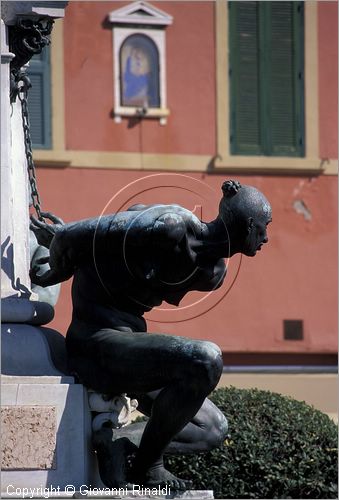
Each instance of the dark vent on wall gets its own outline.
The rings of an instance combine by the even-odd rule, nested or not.
[[[304,336],[303,329],[303,320],[283,320],[283,328],[284,340],[303,340]]]

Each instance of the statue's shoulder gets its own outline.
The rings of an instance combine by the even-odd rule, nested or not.
[[[186,229],[196,231],[201,230],[202,222],[194,213],[187,209],[179,205],[172,204],[174,205],[168,205],[168,213],[173,214],[173,217],[177,217],[178,221],[183,225],[184,225]]]
[[[201,224],[201,221],[189,210],[177,204],[159,205],[154,205],[155,211],[153,214],[154,218],[163,219],[170,221],[174,224],[182,224],[191,226],[192,224],[197,225]]]
[[[135,204],[127,209],[127,212],[138,212],[136,215],[137,218],[143,220],[147,220],[152,223],[157,219],[162,218],[166,216],[171,216],[174,221],[188,221],[193,222],[200,223],[199,219],[189,210],[177,204],[153,204],[149,205],[139,204]]]
[[[193,222],[200,223],[200,220],[189,210],[178,204],[161,204],[163,205],[157,204],[159,205],[154,205],[149,207],[154,207],[159,213],[160,215],[169,214],[175,218],[176,216],[178,220],[181,220]]]
[[[162,206],[162,213],[155,222],[154,227],[154,232],[158,235],[162,234],[165,239],[174,244],[178,243],[190,233],[199,233],[201,229],[201,221],[189,210],[176,204]]]
[[[136,216],[132,226],[134,230],[138,230],[143,233],[152,235],[152,237],[156,237],[158,242],[171,243],[175,244],[181,240],[188,231],[199,226],[201,223],[197,217],[193,213],[181,206],[176,204],[166,204],[143,205],[139,204],[133,206],[128,209],[129,212],[134,212]]]

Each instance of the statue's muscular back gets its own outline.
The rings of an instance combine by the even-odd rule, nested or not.
[[[54,260],[67,257],[76,264],[74,271],[73,294],[74,315],[80,319],[88,319],[89,312],[95,310],[95,323],[108,327],[116,325],[117,311],[124,311],[129,315],[141,318],[142,314],[165,301],[177,305],[187,292],[193,290],[211,290],[221,285],[225,274],[225,265],[223,259],[200,259],[203,235],[207,228],[202,222],[189,211],[177,205],[132,206],[128,211],[64,226],[64,237],[68,251],[59,252],[65,245],[55,245]],[[59,243],[63,241],[63,235],[59,234]]]

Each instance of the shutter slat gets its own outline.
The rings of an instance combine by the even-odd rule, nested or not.
[[[43,95],[43,77],[42,73],[30,73],[30,79],[32,86],[29,92],[28,103],[30,126],[31,138],[34,146],[37,145],[41,145],[45,143],[44,130],[44,123],[43,100],[41,96]]]

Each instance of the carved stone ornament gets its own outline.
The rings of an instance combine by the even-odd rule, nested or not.
[[[88,398],[90,411],[100,413],[93,418],[92,427],[93,431],[96,431],[102,428],[103,424],[109,421],[113,428],[119,428],[130,423],[131,413],[135,411],[138,405],[137,400],[133,399],[132,400],[124,394],[110,399],[103,395],[90,390],[88,392]]]
[[[9,50],[15,54],[10,66],[10,92],[11,102],[15,101],[19,91],[19,82],[23,81],[25,85],[29,88],[31,85],[27,76],[26,71],[23,67],[35,54],[40,54],[44,47],[50,43],[49,36],[52,30],[54,20],[49,18],[44,19],[18,19],[17,24],[9,27]]]
[[[40,0],[30,1],[26,0],[22,1],[1,1],[1,17],[7,26],[16,24],[18,18],[26,17],[32,19],[50,18],[54,19],[59,18],[63,18],[65,13],[65,8],[69,1],[58,0],[56,1],[48,1]]]
[[[45,46],[50,43],[49,38],[53,25],[54,19],[64,17],[64,10],[69,2],[60,0],[56,1],[47,1],[41,0],[27,1],[5,1],[1,2],[1,17],[3,21],[8,28],[10,51],[16,55],[11,63],[10,80],[10,92],[11,102],[15,102],[19,89],[19,82],[22,81],[26,88],[30,88],[30,83],[23,67],[31,58],[35,54],[40,53]]]

